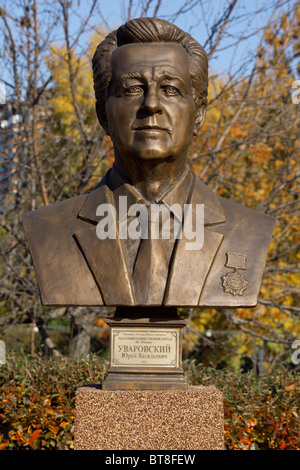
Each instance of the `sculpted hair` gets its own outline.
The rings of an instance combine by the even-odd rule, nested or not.
[[[94,54],[92,61],[95,95],[99,111],[101,116],[105,116],[105,102],[108,95],[109,87],[111,80],[111,55],[116,48],[126,44],[137,43],[162,42],[174,42],[182,45],[189,54],[191,67],[190,73],[194,92],[194,99],[197,107],[207,104],[208,70],[208,63],[206,53],[202,46],[187,33],[176,26],[164,20],[156,18],[139,18],[130,20],[116,30],[107,35],[105,39],[99,44]]]

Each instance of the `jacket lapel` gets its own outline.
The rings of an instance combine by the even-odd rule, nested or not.
[[[185,238],[184,224],[181,239],[177,240],[173,257],[173,261],[170,270],[169,277],[165,294],[164,305],[169,306],[173,305],[182,306],[194,306],[199,304],[200,296],[206,279],[216,255],[223,238],[223,235],[213,230],[219,224],[227,222],[218,198],[200,179],[195,177],[194,188],[191,195],[190,202],[193,212],[193,221],[195,221],[195,216],[196,204],[204,204],[204,243],[201,249],[195,250],[186,250],[186,244],[191,242]]]
[[[121,305],[134,305],[134,300],[127,267],[122,245],[118,237],[114,239],[107,238],[103,240],[98,238],[96,232],[96,226],[100,219],[96,215],[97,207],[101,204],[107,203],[114,206],[114,201],[112,193],[107,183],[107,177],[105,177],[100,186],[90,193],[78,214],[78,217],[87,223],[86,228],[77,231],[74,235],[81,250],[92,273],[103,298],[105,305],[110,305],[114,306]]]
[[[191,241],[186,239],[184,229],[181,239],[177,240],[171,261],[163,305],[168,306],[198,306],[201,293],[206,279],[224,236],[213,229],[219,224],[227,222],[218,198],[202,181],[194,176],[194,180],[189,201],[194,212],[197,204],[204,204],[204,246],[199,250],[187,250],[185,245]],[[96,234],[96,226],[99,220],[95,213],[99,204],[108,203],[115,207],[113,192],[109,187],[107,175],[98,187],[88,195],[83,206],[78,213],[78,217],[86,222],[87,226],[74,234],[76,240],[94,277],[96,283],[103,298],[105,305],[135,305],[134,295],[123,246],[119,238],[100,240]],[[192,220],[195,221],[195,212]]]

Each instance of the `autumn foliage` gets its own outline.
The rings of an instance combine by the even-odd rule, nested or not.
[[[44,360],[39,356],[25,358],[10,357],[6,364],[0,367],[0,450],[15,450],[19,449],[30,450],[73,450],[74,430],[74,407],[76,390],[83,385],[101,382],[106,373],[107,363],[92,356],[88,362],[82,359],[74,360]],[[275,374],[258,377],[251,373],[243,374],[231,371],[220,371],[203,367],[192,362],[184,365],[191,385],[214,385],[223,392],[224,400],[225,426],[224,433],[226,449],[235,450],[261,449],[286,450],[300,450],[299,413],[299,404],[297,394],[299,387],[299,376],[285,371],[279,371]]]
[[[12,357],[0,370],[1,403],[0,408],[0,449],[12,449],[27,448],[33,450],[41,449],[48,450],[54,449],[59,450],[72,449],[73,441],[74,405],[74,398],[76,390],[82,384],[100,381],[103,374],[103,367],[101,363],[97,364],[92,362],[88,363],[82,360],[76,361],[43,361],[40,356],[26,359],[19,359]]]

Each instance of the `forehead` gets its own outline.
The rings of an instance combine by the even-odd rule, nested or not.
[[[128,44],[117,48],[112,55],[111,63],[113,78],[117,79],[126,74],[137,72],[147,74],[168,73],[182,78],[185,80],[190,80],[190,61],[188,53],[180,44],[174,43],[137,43],[133,44]]]

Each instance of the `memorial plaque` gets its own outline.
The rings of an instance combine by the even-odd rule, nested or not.
[[[154,328],[111,328],[111,366],[126,367],[180,367],[180,357],[179,353],[180,347],[180,329]]]
[[[147,317],[142,317],[140,312],[134,312],[119,308],[114,317],[105,319],[111,328],[110,343],[110,365],[107,376],[102,384],[102,389],[113,390],[131,389],[148,390],[166,389],[177,390],[187,390],[187,385],[182,366],[182,343],[183,329],[187,323],[187,319],[179,319],[175,308],[167,312],[163,309],[153,309],[147,312]],[[167,317],[163,317],[163,313],[167,314]]]

